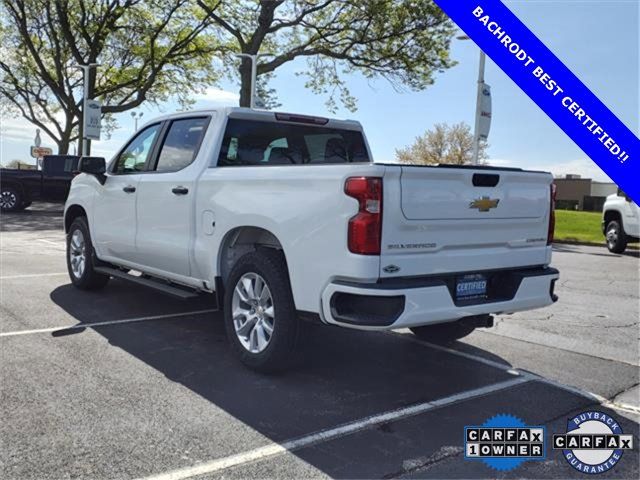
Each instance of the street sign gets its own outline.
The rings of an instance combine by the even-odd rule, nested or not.
[[[481,140],[487,140],[490,129],[492,110],[490,86],[484,82],[481,86],[480,99],[479,126],[478,135]]]
[[[35,158],[39,158],[44,156],[47,155],[52,155],[54,151],[50,148],[46,147],[35,146],[31,146],[31,157]]]
[[[85,139],[100,140],[101,118],[101,102],[94,100],[86,100],[85,104],[84,121],[84,128],[83,130]]]

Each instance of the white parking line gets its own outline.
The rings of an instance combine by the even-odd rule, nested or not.
[[[275,443],[237,454],[217,459],[197,465],[146,477],[149,480],[180,480],[211,473],[238,466],[304,448],[315,444],[322,443],[342,437],[370,427],[414,416],[440,407],[503,390],[530,381],[530,376],[525,374],[516,378],[457,394],[430,402],[426,402],[370,416],[332,428],[313,433],[296,439],[289,440],[279,444]]]
[[[157,320],[173,318],[217,312],[217,309],[206,309],[197,311],[141,317],[117,320],[89,323],[82,323],[74,325],[44,328],[40,329],[5,332],[0,333],[0,337],[9,337],[14,336],[54,332],[59,331],[79,329],[119,324]]]
[[[53,276],[68,275],[68,273],[66,272],[57,272],[55,273],[51,273],[29,274],[12,275],[4,276],[0,276],[0,281],[3,280],[7,280],[24,278],[43,277]]]
[[[53,241],[46,239],[40,238],[35,240],[42,242],[59,247],[64,247],[64,243],[61,241]]]
[[[514,368],[510,365],[494,361],[475,355],[423,341],[408,335],[396,332],[390,332],[394,335],[429,348],[441,351],[494,367],[509,372],[519,372],[527,375],[533,380],[553,386],[586,398],[605,407],[630,413],[640,414],[640,408],[634,405],[621,403],[616,403],[596,393],[584,390],[543,377],[531,372],[524,372]]]

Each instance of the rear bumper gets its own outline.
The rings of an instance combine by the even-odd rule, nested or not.
[[[516,312],[548,306],[557,300],[554,290],[555,281],[559,278],[559,271],[553,268],[536,267],[524,269],[487,272],[490,279],[487,299],[463,302],[454,300],[455,282],[456,275],[386,279],[374,284],[362,284],[350,282],[337,282],[329,284],[322,293],[322,317],[326,323],[364,330],[385,330],[448,322],[471,316]]]

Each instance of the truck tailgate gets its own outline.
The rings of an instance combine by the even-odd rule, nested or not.
[[[381,276],[413,276],[459,272],[470,272],[549,264],[551,248],[547,246],[547,240],[550,206],[550,187],[552,175],[542,172],[531,172],[514,169],[496,169],[442,166],[438,167],[386,166],[384,181],[383,217],[381,260]]]

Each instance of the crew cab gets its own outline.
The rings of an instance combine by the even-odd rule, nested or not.
[[[603,206],[602,227],[602,231],[605,236],[607,247],[612,253],[623,253],[628,245],[626,244],[640,241],[640,209],[636,203],[627,195],[623,191],[619,189],[617,193],[608,196]]]
[[[148,123],[130,139],[108,164],[100,157],[82,158],[66,204],[67,262],[71,282],[80,289],[102,289],[111,277],[122,278],[185,297],[197,294],[215,294],[222,309],[229,340],[243,363],[261,372],[287,367],[303,320],[363,330],[386,330],[408,327],[423,340],[444,342],[460,338],[478,327],[492,326],[492,314],[533,309],[553,304],[558,271],[550,266],[554,220],[552,176],[548,173],[482,166],[414,166],[374,163],[359,122],[238,108],[171,114]]]
[[[70,188],[71,181],[77,169],[79,157],[70,155],[48,155],[43,157],[42,164],[42,170],[16,169],[0,169],[0,207],[3,212],[19,211],[29,207],[34,200],[64,203],[66,199]]]

